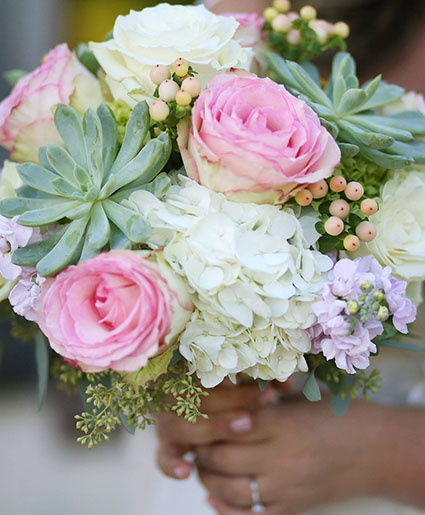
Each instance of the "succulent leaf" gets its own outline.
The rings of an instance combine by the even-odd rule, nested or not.
[[[19,249],[13,254],[13,263],[20,266],[34,266],[47,254],[52,250],[59,241],[67,228],[64,228],[46,239]]]
[[[79,248],[84,237],[84,233],[89,219],[88,215],[86,217],[75,220],[68,225],[62,236],[50,252],[49,252],[38,262],[36,267],[39,274],[43,276],[54,275],[70,264],[78,259],[79,255],[77,251]]]
[[[293,62],[286,61],[276,54],[272,53],[268,54],[268,61],[279,80],[297,96],[308,104],[319,116],[322,124],[338,142],[344,157],[351,157],[358,155],[380,166],[395,169],[404,167],[414,163],[423,164],[425,160],[425,144],[419,141],[415,141],[415,137],[425,136],[425,116],[420,113],[408,111],[389,116],[381,116],[378,110],[400,99],[404,92],[403,88],[383,82],[380,75],[360,87],[356,72],[355,60],[347,53],[339,52],[333,59],[331,75],[324,90],[317,82],[317,73],[313,72],[311,63],[306,67]]]
[[[42,276],[55,274],[71,263],[92,257],[106,248],[131,248],[131,244],[143,244],[150,233],[150,226],[139,212],[121,204],[136,189],[147,189],[160,195],[169,187],[170,179],[164,174],[153,183],[168,161],[172,147],[169,136],[164,134],[150,140],[150,115],[146,102],[141,102],[135,108],[130,118],[122,146],[118,152],[118,133],[117,124],[110,109],[105,105],[101,105],[96,112],[88,109],[82,120],[72,107],[63,105],[57,107],[55,115],[56,126],[64,141],[65,148],[55,145],[49,145],[39,150],[41,165],[26,162],[17,168],[24,185],[17,190],[17,197],[0,202],[0,213],[8,217],[19,216],[19,223],[28,226],[43,226],[54,223],[65,225],[64,230],[42,242],[17,251],[14,260],[28,264],[37,264],[37,270]]]

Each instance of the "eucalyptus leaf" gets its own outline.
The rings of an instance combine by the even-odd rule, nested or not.
[[[339,395],[331,395],[331,404],[334,414],[338,416],[343,416],[346,412],[348,408],[350,401],[350,397],[347,395],[343,397]]]
[[[410,344],[402,341],[396,340],[385,340],[380,342],[380,345],[387,347],[390,347],[409,351],[416,352],[425,352],[425,347],[423,347],[416,345]]]
[[[37,388],[38,408],[40,411],[44,403],[47,392],[49,375],[49,348],[44,335],[40,332],[38,332],[35,341],[35,353],[37,372]]]
[[[321,400],[321,394],[320,389],[315,376],[315,372],[313,369],[310,373],[304,385],[303,389],[303,393],[308,400],[312,402],[317,402]]]
[[[134,435],[136,431],[136,427],[133,425],[129,423],[127,415],[124,414],[120,412],[118,413],[118,417],[121,422],[122,426],[129,434]]]

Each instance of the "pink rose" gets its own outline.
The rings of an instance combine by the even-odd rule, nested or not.
[[[332,136],[321,125],[318,117],[307,104],[288,93],[284,87],[267,78],[244,77],[227,74],[216,77],[202,93],[196,102],[192,114],[192,126],[186,142],[184,134],[180,134],[179,142],[188,175],[203,185],[215,191],[224,193],[234,200],[268,203],[284,202],[301,187],[331,176],[340,161],[340,150]]]
[[[0,103],[0,144],[12,152],[12,159],[19,161],[38,161],[38,148],[49,143],[61,143],[61,139],[54,125],[54,106],[59,103],[69,104],[73,96],[78,106],[75,108],[81,107],[85,110],[87,102],[95,106],[101,101],[100,88],[96,79],[83,66],[64,43],[55,48],[45,57],[41,66],[31,73],[20,79],[13,89],[10,95]],[[81,96],[86,96],[86,101],[81,101]]]
[[[264,18],[255,13],[224,13],[223,16],[234,17],[239,24],[239,27],[235,34],[234,39],[238,40],[243,47],[254,47],[262,40],[262,28],[265,22]]]
[[[77,363],[85,371],[96,372],[108,369],[119,371],[135,371],[146,365],[148,360],[171,344],[184,328],[193,308],[184,284],[171,270],[158,252],[146,257],[131,251],[113,251],[69,267],[53,279],[49,279],[43,284],[37,321],[41,329],[48,338],[53,349],[63,357]]]

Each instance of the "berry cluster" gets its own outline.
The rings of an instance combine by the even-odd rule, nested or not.
[[[268,32],[269,44],[286,59],[293,60],[298,62],[309,60],[334,47],[344,48],[343,40],[349,37],[350,30],[348,25],[344,22],[338,22],[334,24],[322,19],[317,19],[317,12],[315,8],[308,5],[303,7],[298,13],[291,10],[291,4],[289,0],[274,0],[273,6],[265,9],[263,15],[266,21],[265,28]]]
[[[321,214],[321,219],[316,228],[323,236],[320,241],[321,250],[326,251],[336,249],[350,251],[356,251],[359,247],[361,241],[370,243],[376,236],[376,227],[366,219],[378,211],[378,206],[375,200],[368,198],[364,198],[364,187],[358,182],[353,181],[348,183],[343,176],[334,176],[329,182],[322,180],[298,192],[295,197],[296,204],[305,207],[312,204]]]
[[[154,96],[160,98],[150,106],[150,114],[152,119],[158,126],[160,130],[166,130],[175,127],[179,120],[190,114],[194,102],[201,92],[201,85],[198,79],[194,76],[196,72],[191,67],[185,59],[179,58],[172,64],[172,72],[167,66],[161,65],[157,65],[152,68],[150,74],[151,81],[157,86]]]

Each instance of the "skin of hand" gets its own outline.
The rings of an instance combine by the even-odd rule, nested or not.
[[[257,478],[266,515],[294,515],[319,506],[351,498],[369,495],[381,496],[425,507],[425,492],[422,484],[425,474],[425,414],[423,409],[399,408],[387,408],[360,401],[352,402],[346,415],[338,417],[333,414],[328,399],[314,405],[299,397],[289,398],[278,404],[270,404],[275,397],[273,389],[264,397],[255,392],[254,386],[232,389],[219,389],[210,395],[207,408],[210,417],[192,426],[172,415],[164,415],[159,421],[160,442],[159,463],[164,473],[172,477],[182,479],[190,475],[193,465],[185,462],[182,455],[191,449],[195,449],[197,466],[200,479],[209,492],[210,502],[220,515],[247,515],[251,513],[250,477]],[[241,410],[240,405],[250,407]],[[246,400],[240,403],[247,393]]]

